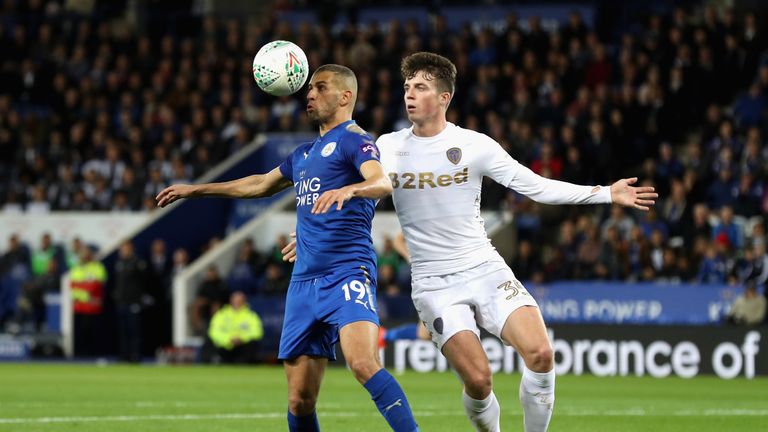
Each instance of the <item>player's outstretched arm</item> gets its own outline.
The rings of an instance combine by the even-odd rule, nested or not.
[[[637,187],[631,186],[638,181],[637,177],[633,177],[619,180],[611,185],[611,198],[613,203],[628,207],[632,207],[639,210],[648,211],[650,206],[655,205],[655,200],[658,196],[653,187]]]
[[[653,187],[639,187],[631,186],[637,182],[638,178],[628,178],[617,181],[610,187],[579,185],[567,182],[542,177],[508,156],[505,152],[489,173],[495,180],[539,203],[548,204],[606,204],[613,203],[646,211],[650,206],[655,204],[655,200],[658,196]]]
[[[380,199],[392,194],[392,187],[391,182],[384,172],[381,163],[376,160],[369,160],[360,165],[360,172],[365,180],[362,182],[346,186],[339,189],[329,190],[323,193],[315,203],[312,210],[312,214],[319,214],[328,212],[331,207],[336,203],[336,210],[341,210],[344,203],[355,197],[360,198]]]
[[[156,198],[159,207],[164,207],[182,198],[212,196],[216,196],[232,198],[256,198],[270,196],[291,186],[293,182],[283,177],[278,167],[266,174],[249,176],[228,182],[197,184],[174,184],[161,191]]]

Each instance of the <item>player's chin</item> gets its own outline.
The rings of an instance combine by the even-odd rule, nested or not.
[[[331,118],[328,116],[324,116],[319,112],[315,109],[316,110],[309,111],[307,112],[308,120],[313,124],[322,124],[328,121]]]
[[[408,120],[413,123],[419,121],[421,117],[418,115],[413,111],[408,111],[406,112]]]

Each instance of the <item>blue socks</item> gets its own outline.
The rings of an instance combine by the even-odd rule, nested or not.
[[[400,326],[393,328],[387,330],[384,337],[385,341],[390,342],[396,340],[400,340],[404,339],[409,340],[413,340],[418,339],[418,324],[405,324]]]
[[[373,401],[394,432],[418,432],[418,428],[406,397],[398,383],[383,367],[364,384],[365,389],[370,393]],[[290,432],[320,432],[318,420],[315,412],[305,416],[295,416],[288,410],[287,418]]]
[[[369,379],[364,385],[365,389],[370,393],[373,401],[392,429],[396,432],[411,432],[418,431],[418,428],[405,395],[398,383],[386,370],[382,368]]]
[[[303,416],[297,416],[293,415],[289,410],[288,412],[288,424],[290,432],[319,432],[320,430],[318,420],[315,412],[309,415]]]

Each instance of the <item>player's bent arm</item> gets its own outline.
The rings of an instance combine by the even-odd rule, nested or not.
[[[353,197],[380,199],[390,195],[393,191],[391,181],[385,173],[382,165],[379,161],[373,160],[369,160],[360,165],[360,172],[365,181],[350,186]]]
[[[345,202],[355,197],[362,198],[379,199],[391,194],[393,189],[390,180],[385,174],[382,166],[380,162],[376,160],[369,160],[360,165],[360,172],[365,180],[362,182],[346,186],[342,188],[325,191],[315,202],[311,211],[312,214],[320,214],[327,213],[335,204],[336,210],[341,210]]]
[[[183,198],[214,196],[233,198],[257,198],[270,196],[291,186],[292,182],[284,177],[278,167],[266,174],[253,175],[226,182],[198,184],[193,185],[183,184],[172,185],[166,188],[157,195],[156,199],[160,207],[164,207],[171,203]]]

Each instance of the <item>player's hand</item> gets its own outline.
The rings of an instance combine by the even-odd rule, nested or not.
[[[293,239],[281,250],[282,256],[282,260],[293,263],[296,261],[296,233],[292,232],[289,236]]]
[[[654,187],[637,187],[631,186],[638,181],[637,177],[622,179],[611,185],[611,194],[612,202],[627,207],[632,207],[639,210],[648,211],[650,206],[655,205],[655,200],[658,196]]]
[[[323,193],[315,203],[312,209],[312,214],[319,214],[326,213],[335,203],[337,211],[342,209],[344,203],[353,197],[353,191],[350,185],[339,189],[329,190]]]
[[[186,184],[176,184],[168,187],[161,191],[155,198],[159,207],[164,207],[180,199],[188,197],[193,193],[195,186]]]
[[[409,251],[403,232],[401,231],[394,237],[393,242],[393,246],[395,250],[406,262],[410,263],[410,255]]]

